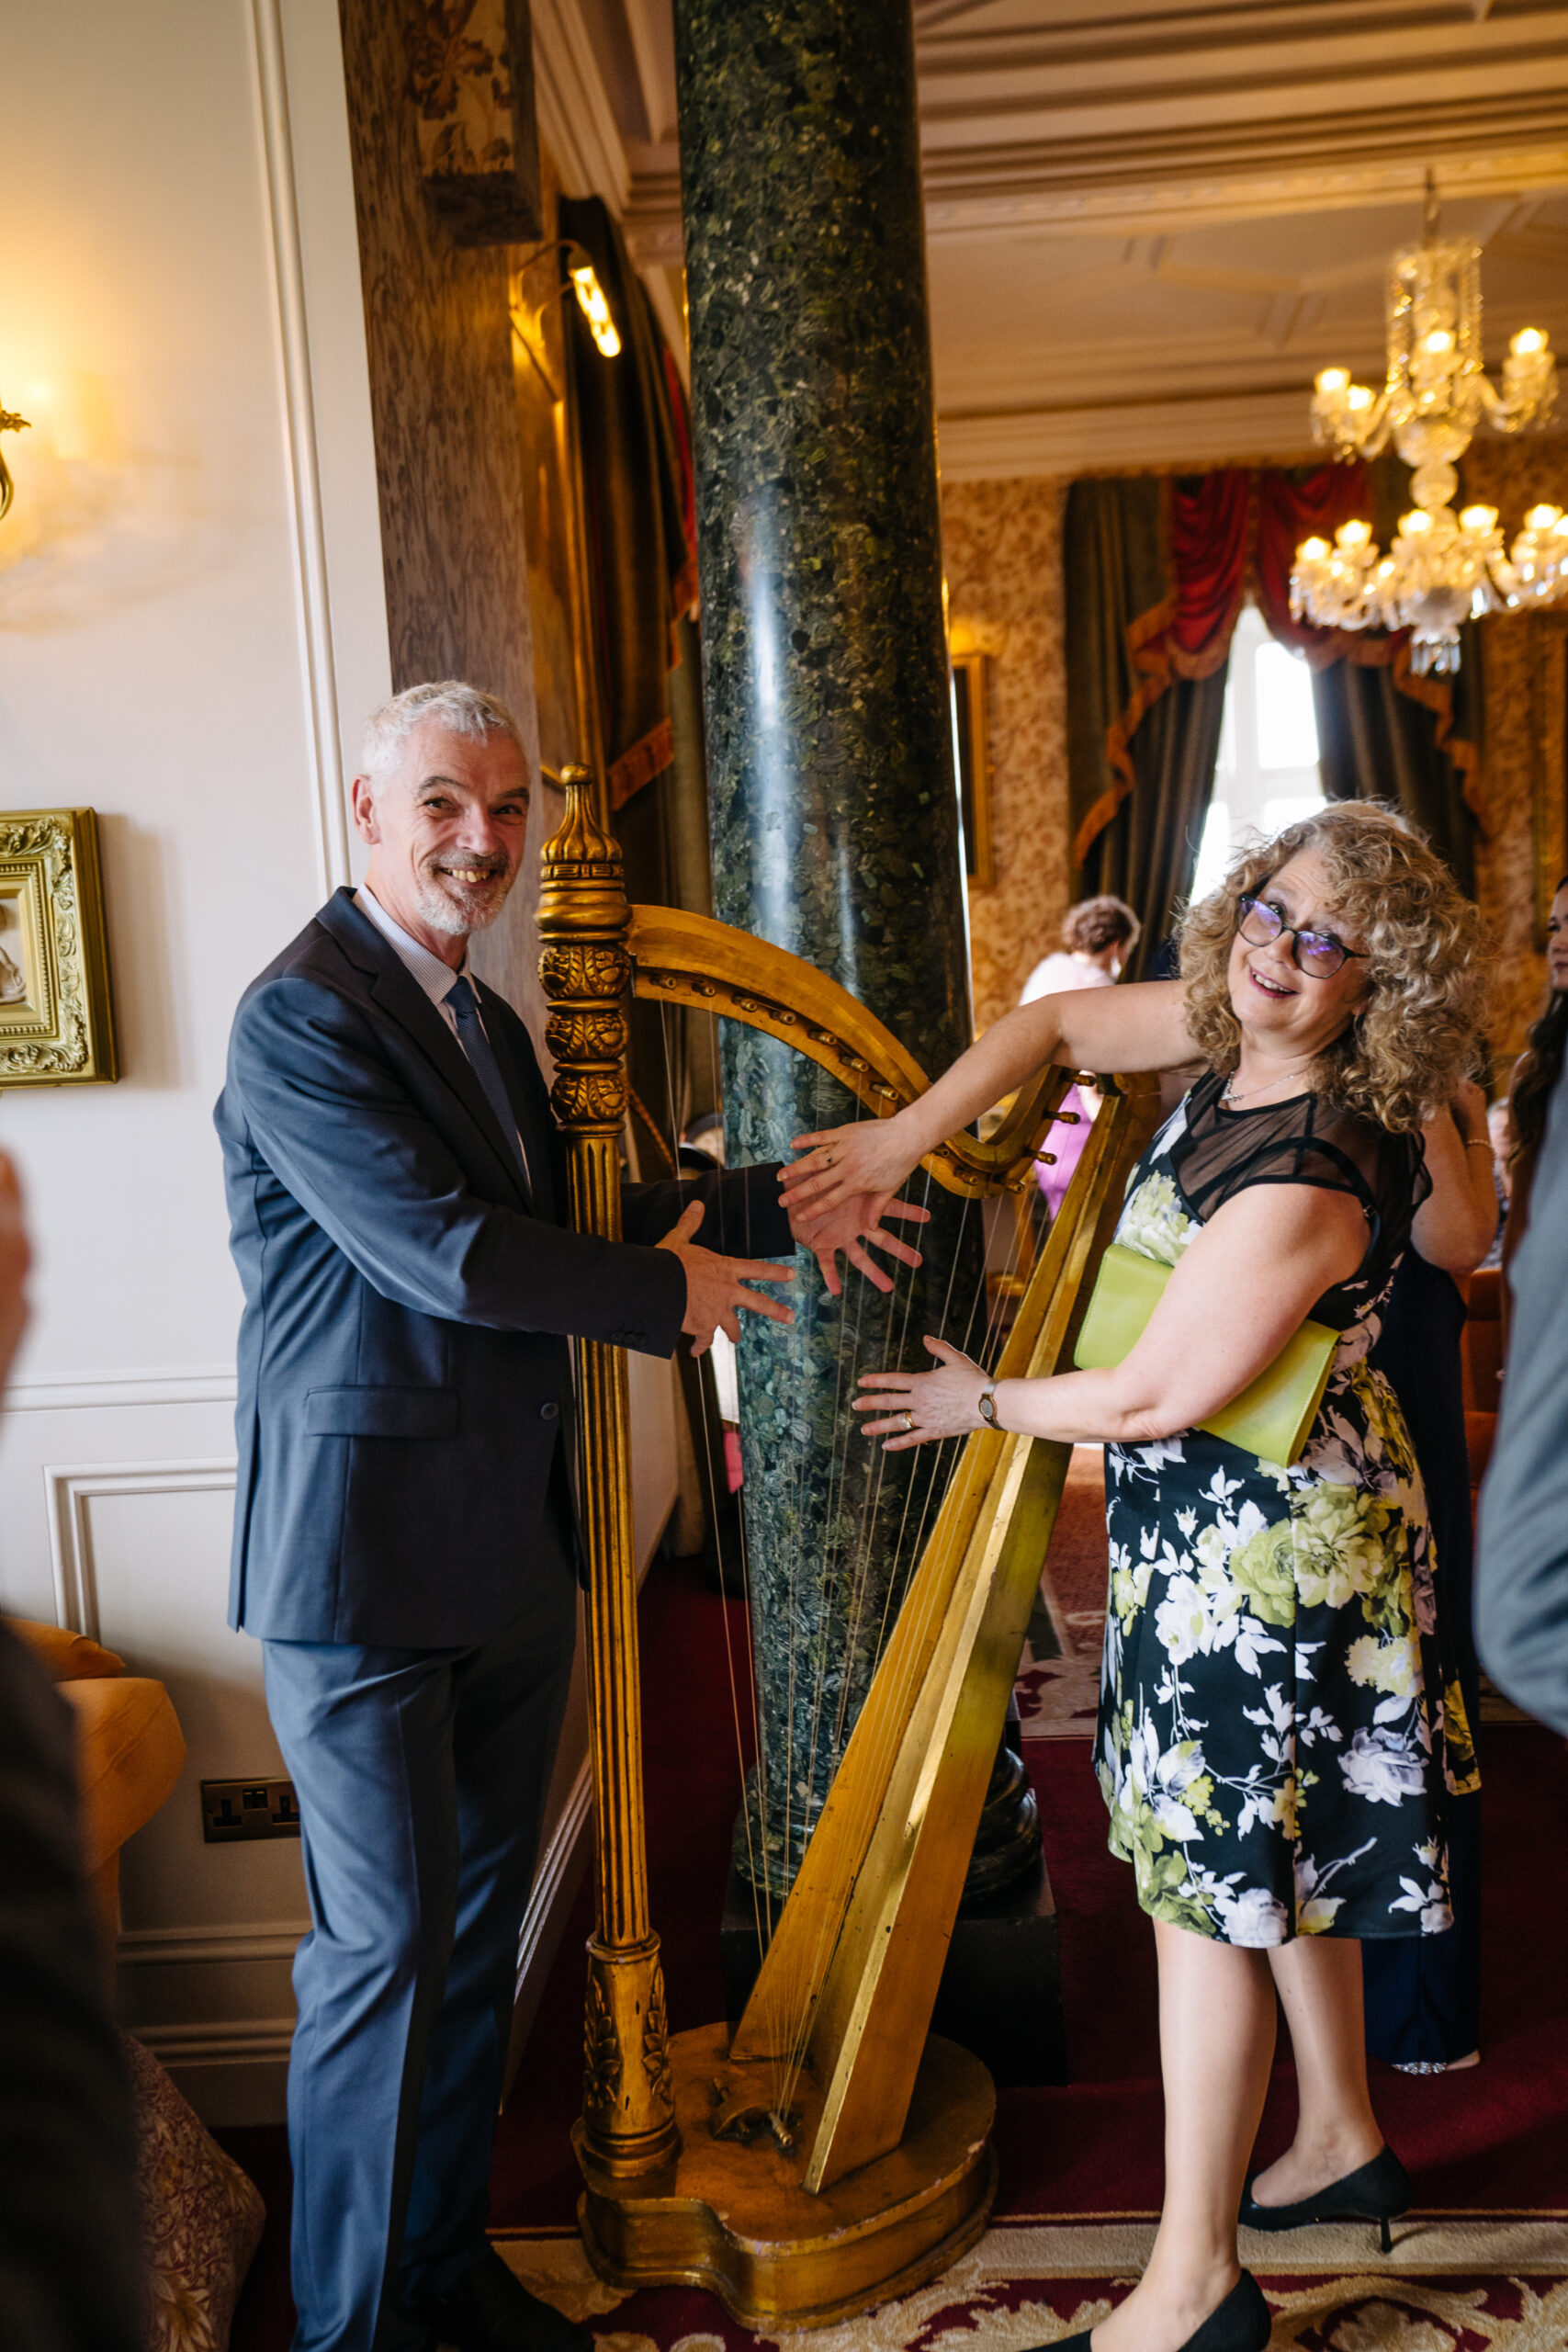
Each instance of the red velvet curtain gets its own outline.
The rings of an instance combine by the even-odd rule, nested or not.
[[[1118,820],[1125,831],[1124,802],[1140,786],[1134,739],[1164,695],[1180,681],[1209,680],[1224,668],[1238,615],[1250,587],[1272,635],[1305,656],[1315,673],[1345,661],[1359,669],[1387,669],[1393,689],[1432,714],[1435,751],[1450,763],[1472,820],[1481,821],[1474,797],[1479,764],[1478,748],[1454,733],[1453,693],[1446,680],[1416,677],[1411,670],[1407,633],[1336,631],[1295,623],[1290,615],[1290,577],[1297,547],[1310,536],[1331,538],[1342,522],[1372,514],[1374,487],[1370,468],[1357,462],[1304,469],[1221,469],[1203,475],[1172,478],[1161,484],[1165,592],[1158,602],[1126,616],[1124,633],[1133,689],[1104,728],[1100,786],[1086,792],[1075,778],[1080,817],[1074,843],[1075,863],[1086,886],[1105,861],[1104,831]],[[1393,775],[1361,779],[1362,794],[1398,787]],[[1071,580],[1068,594],[1094,597],[1100,583]],[[1100,484],[1101,496],[1121,485]]]

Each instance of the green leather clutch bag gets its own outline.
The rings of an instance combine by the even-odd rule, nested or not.
[[[1289,1466],[1298,1459],[1318,1412],[1341,1334],[1310,1318],[1292,1335],[1271,1364],[1235,1398],[1198,1426],[1265,1461]],[[1075,1350],[1075,1363],[1084,1369],[1113,1368],[1128,1356],[1162,1295],[1172,1269],[1114,1242],[1107,1247]]]

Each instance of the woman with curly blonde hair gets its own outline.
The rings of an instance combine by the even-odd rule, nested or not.
[[[1270,2333],[1267,2302],[1238,2260],[1236,2229],[1358,2216],[1383,2224],[1408,2206],[1410,2187],[1370,2107],[1363,2044],[1359,1939],[1438,1933],[1450,1927],[1444,1820],[1450,1795],[1476,1783],[1463,1703],[1438,1650],[1427,1502],[1396,1399],[1366,1361],[1382,1297],[1413,1232],[1432,1262],[1460,1261],[1470,1246],[1469,1189],[1447,1163],[1463,1149],[1446,1107],[1472,1061],[1482,1001],[1477,917],[1432,852],[1391,811],[1352,803],[1329,808],[1246,854],[1185,922],[1180,980],[1052,996],[1007,1014],[923,1097],[891,1120],[798,1138],[807,1155],[784,1173],[791,1204],[809,1213],[851,1190],[888,1201],[926,1152],[1047,1063],[1122,1071],[1208,1065],[1134,1170],[1116,1238],[1173,1271],[1142,1336],[1119,1367],[997,1383],[945,1342],[927,1339],[938,1370],[866,1375],[866,1431],[897,1449],[988,1425],[1062,1441],[1106,1441],[1111,1583],[1096,1758],[1116,1853],[1130,1860],[1158,1951],[1167,2152],[1167,2201],[1152,2259],[1134,2291],[1093,2330],[1093,2352],[1259,2352]],[[1269,1464],[1201,1427],[1251,1384],[1308,1316],[1340,1334],[1324,1402],[1295,1464]],[[1301,2104],[1293,2146],[1255,2179],[1246,2176],[1273,2059],[1276,1990],[1291,2024]]]

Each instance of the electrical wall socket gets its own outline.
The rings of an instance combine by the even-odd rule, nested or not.
[[[209,1843],[228,1843],[262,1838],[299,1838],[300,1825],[292,1781],[284,1778],[247,1780],[204,1780],[200,1784],[204,1838]]]

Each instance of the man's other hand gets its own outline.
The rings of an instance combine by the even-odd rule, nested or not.
[[[0,1395],[4,1390],[8,1372],[28,1317],[24,1285],[31,1260],[23,1221],[20,1191],[13,1165],[7,1157],[0,1152]]]
[[[716,1329],[723,1329],[732,1341],[739,1340],[739,1312],[743,1308],[788,1326],[795,1320],[791,1308],[747,1286],[753,1282],[777,1283],[794,1281],[794,1271],[765,1260],[750,1261],[720,1256],[696,1244],[692,1238],[705,1215],[702,1201],[691,1202],[673,1228],[656,1245],[675,1254],[685,1271],[687,1285],[686,1309],[682,1328],[693,1340],[693,1354],[701,1355],[710,1347]]]

